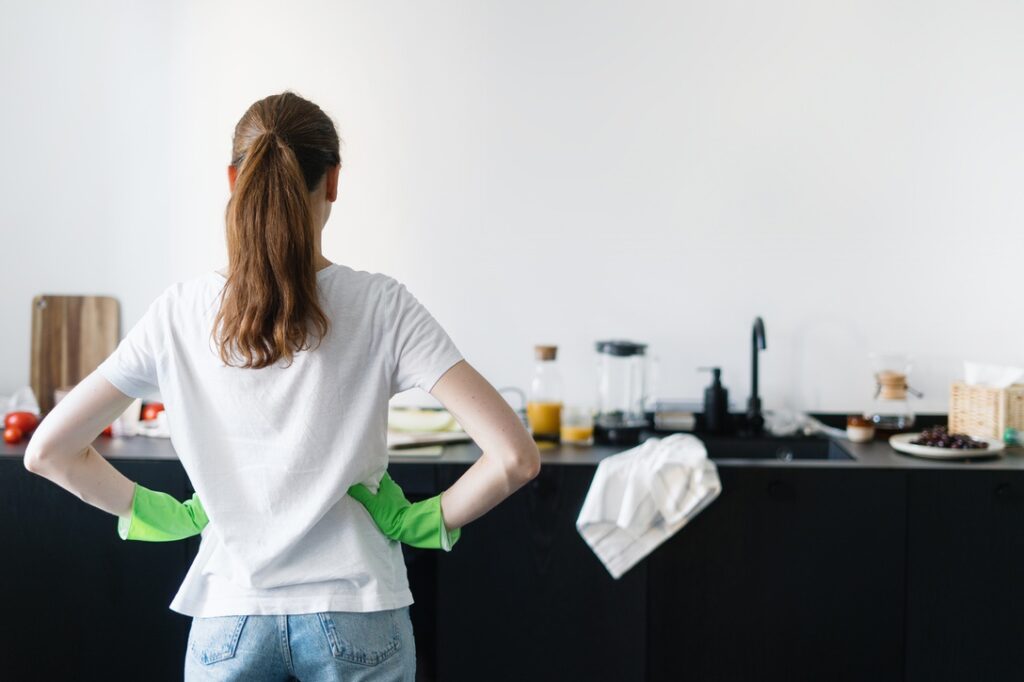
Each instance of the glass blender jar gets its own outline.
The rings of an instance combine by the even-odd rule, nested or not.
[[[645,412],[646,345],[625,340],[610,340],[596,342],[598,391],[597,396],[597,412],[594,418],[594,442],[600,444],[635,445],[639,443],[642,430],[649,427]]]

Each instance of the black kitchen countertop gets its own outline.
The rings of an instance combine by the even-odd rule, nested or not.
[[[816,459],[784,461],[772,458],[750,459],[715,458],[716,464],[723,467],[758,467],[911,469],[945,469],[1024,470],[1024,448],[1008,447],[1001,456],[976,460],[938,461],[904,455],[895,451],[884,440],[858,444],[842,440],[836,442],[853,458],[832,460]],[[110,438],[100,435],[92,445],[107,459],[130,459],[173,460],[178,458],[170,439],[141,436]],[[596,465],[605,457],[624,451],[629,446],[591,446],[557,445],[549,448],[541,444],[542,465]],[[441,455],[391,455],[390,461],[394,463],[435,464],[472,464],[482,453],[475,443],[446,444]],[[22,458],[28,441],[15,444],[0,443],[0,458]]]

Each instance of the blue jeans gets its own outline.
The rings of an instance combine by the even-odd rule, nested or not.
[[[323,682],[337,680],[375,682],[379,681],[414,682],[416,659],[412,624],[409,614],[409,606],[389,610],[366,612],[346,612],[338,611],[293,615],[240,615],[192,619],[185,659],[185,681],[214,681],[243,680],[253,682],[285,681],[296,678],[302,682]]]

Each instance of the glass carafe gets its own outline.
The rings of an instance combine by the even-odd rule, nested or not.
[[[915,417],[908,394],[920,397],[920,393],[911,388],[908,383],[908,377],[912,366],[910,356],[903,354],[876,354],[870,356],[874,365],[876,389],[872,405],[865,413],[865,417],[874,423],[877,431],[893,433],[909,430],[915,424]]]

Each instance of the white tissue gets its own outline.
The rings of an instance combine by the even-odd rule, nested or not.
[[[11,412],[21,411],[34,413],[37,416],[41,416],[40,408],[33,390],[30,386],[25,386],[16,390],[14,394],[10,396],[0,396],[0,404],[6,405],[3,414],[7,414]]]
[[[1024,369],[1017,367],[1002,366],[971,362],[965,362],[965,382],[969,385],[983,386],[998,389],[1006,388],[1014,384],[1024,376]]]

